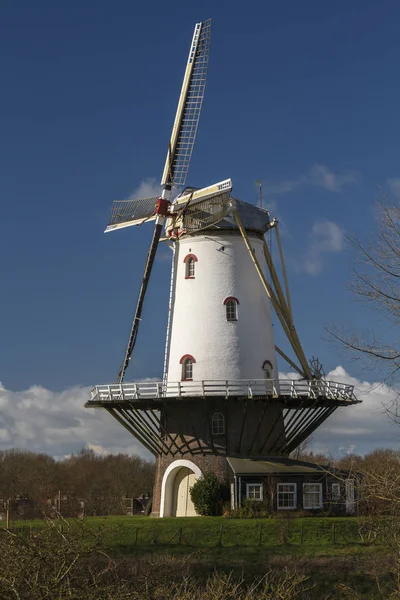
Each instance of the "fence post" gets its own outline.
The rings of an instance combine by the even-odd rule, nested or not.
[[[335,526],[335,522],[333,522],[332,525],[332,543],[335,544],[336,542],[336,537]]]
[[[182,535],[182,527],[180,527],[178,542],[178,545],[181,545]]]
[[[220,528],[219,539],[218,546],[222,546],[222,537],[223,529],[223,525],[221,525]]]
[[[260,523],[259,526],[259,538],[258,543],[261,547],[262,543],[262,523]]]
[[[138,527],[136,527],[135,535],[135,539],[134,543],[135,547],[137,545],[138,537]]]
[[[300,544],[303,544],[304,534],[304,525],[302,521],[301,523],[301,529],[300,540]]]

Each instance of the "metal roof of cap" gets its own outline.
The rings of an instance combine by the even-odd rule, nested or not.
[[[237,199],[231,198],[232,205],[238,212],[244,227],[247,231],[254,231],[258,233],[263,234],[270,229],[270,225],[271,219],[269,211],[260,207]],[[224,218],[211,228],[213,229],[224,230],[237,230],[239,229],[233,215],[228,213]]]
[[[230,200],[233,206],[238,212],[244,227],[247,231],[254,231],[260,234],[263,234],[270,229],[271,217],[269,211],[253,204],[231,197]],[[221,221],[214,225],[202,230],[227,230],[238,231],[239,229],[233,215],[228,213]],[[191,187],[187,187],[179,194],[178,198],[183,195],[200,188]]]

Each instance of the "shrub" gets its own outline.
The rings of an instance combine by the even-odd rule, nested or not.
[[[215,516],[220,514],[222,505],[222,486],[217,476],[212,472],[206,472],[202,477],[198,479],[194,485],[190,489],[190,495],[197,513],[203,516]]]
[[[269,511],[267,503],[262,501],[247,499],[248,500],[243,500],[241,506],[229,512],[229,516],[236,518],[257,518],[270,517],[271,515]]]

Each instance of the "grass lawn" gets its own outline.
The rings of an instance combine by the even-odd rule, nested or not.
[[[212,555],[232,556],[245,554],[249,556],[288,555],[311,555],[318,556],[380,553],[383,549],[377,544],[370,544],[362,527],[362,521],[357,518],[335,518],[329,517],[250,519],[233,519],[218,517],[175,518],[155,519],[147,517],[89,517],[85,520],[93,531],[101,530],[105,533],[110,550],[117,554],[133,555],[144,551],[182,555],[198,550],[212,550]],[[43,523],[39,521],[20,521],[12,523],[13,528],[40,527]]]
[[[332,598],[340,600],[347,598],[357,598],[337,589],[338,584],[357,589],[358,598],[375,599],[386,597],[379,592],[376,582],[377,573],[383,587],[389,590],[392,586],[393,560],[382,545],[367,538],[362,519],[354,518],[329,518],[316,516],[307,518],[235,519],[210,517],[153,519],[148,517],[128,517],[86,518],[86,524],[94,533],[102,535],[105,549],[110,556],[134,569],[141,564],[159,565],[160,569],[186,573],[185,569],[198,578],[206,578],[215,570],[232,572],[235,577],[257,578],[272,570],[282,574],[286,569],[308,576],[314,587],[312,598]],[[44,521],[21,521],[10,524],[14,531],[44,528]],[[79,529],[81,523],[71,519],[69,523]],[[67,527],[68,523],[60,520],[62,527]]]

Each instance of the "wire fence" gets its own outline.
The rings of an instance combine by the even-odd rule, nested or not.
[[[282,518],[277,520],[228,522],[220,524],[209,522],[206,527],[199,527],[193,524],[174,526],[171,522],[152,525],[109,525],[95,526],[88,524],[87,527],[95,534],[103,535],[108,538],[108,544],[118,549],[137,547],[173,547],[184,546],[193,548],[242,547],[291,545],[305,545],[324,546],[339,545],[343,546],[358,545],[382,545],[379,529],[370,522],[361,522],[357,519],[339,522],[331,519],[322,521],[311,519],[296,521]],[[18,525],[10,527],[9,531],[24,536],[37,535],[41,527],[37,525]],[[60,523],[59,528],[70,528],[74,524]],[[0,527],[0,536],[5,527]]]
[[[121,527],[118,533],[118,546],[138,546],[142,547],[155,546],[184,546],[195,548],[274,546],[281,545],[312,545],[319,546],[340,545],[344,546],[357,545],[378,545],[382,543],[375,529],[364,524],[337,522],[333,521],[315,524],[304,521],[295,523],[288,519],[281,519],[274,522],[262,522],[246,523],[245,527],[238,525],[232,526],[228,523],[200,529],[194,527],[181,525],[175,528],[158,526],[146,527],[137,526],[132,529]]]

